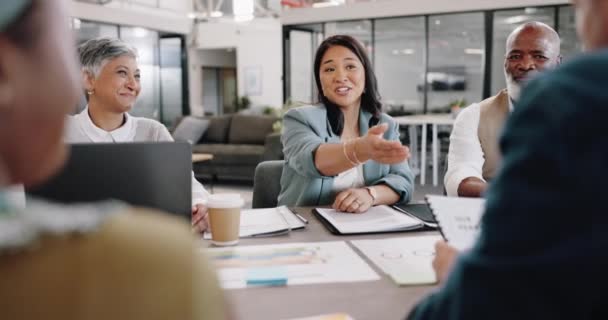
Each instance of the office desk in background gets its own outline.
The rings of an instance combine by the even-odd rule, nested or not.
[[[347,313],[358,320],[380,320],[403,319],[417,302],[433,290],[435,286],[421,286],[399,287],[379,269],[364,255],[358,251],[355,247],[348,243],[380,276],[382,280],[347,283],[336,283],[305,285],[296,285],[280,287],[266,287],[225,290],[230,306],[237,319],[258,320],[272,320],[296,318],[330,313],[343,312]],[[295,211],[308,219],[309,223],[305,229],[293,231],[287,235],[275,237],[248,239],[241,239],[239,246],[301,242],[342,241],[365,239],[375,239],[427,235],[437,235],[439,232],[420,232],[379,234],[375,235],[341,236],[332,235],[311,212],[311,208],[296,208]],[[210,246],[210,241],[204,240],[202,246]]]
[[[418,115],[394,117],[394,119],[399,125],[410,126],[409,134],[410,136],[410,147],[414,156],[410,162],[413,168],[415,169],[419,167],[420,173],[420,184],[425,186],[426,174],[426,161],[427,125],[432,124],[432,150],[433,172],[433,185],[438,186],[438,156],[439,148],[437,134],[438,125],[445,125],[452,126],[455,120],[453,118],[451,114],[423,114]],[[418,154],[417,142],[418,136],[416,128],[419,124],[422,128],[421,147]]]
[[[207,162],[211,162],[214,158],[213,154],[201,153],[193,153],[192,156],[192,163]],[[212,176],[207,184],[209,188],[210,193],[214,193],[214,185],[216,181],[216,177],[212,175]]]
[[[213,154],[201,153],[193,153],[192,156],[192,163],[208,161],[213,160],[214,157]]]

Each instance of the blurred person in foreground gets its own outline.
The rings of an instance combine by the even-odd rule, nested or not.
[[[442,241],[438,243],[434,267],[443,284],[441,288],[421,302],[409,315],[410,319],[608,319],[608,312],[599,305],[603,302],[601,290],[608,285],[608,278],[602,274],[608,262],[608,239],[600,234],[608,228],[608,204],[605,200],[605,182],[608,178],[608,142],[605,138],[605,120],[608,116],[608,20],[608,0],[576,0],[577,31],[588,53],[564,64],[555,70],[542,74],[525,88],[517,106],[507,122],[500,144],[503,155],[503,166],[487,192],[486,211],[482,220],[480,237],[471,251],[459,255]]]
[[[214,274],[203,256],[196,253],[189,227],[175,218],[144,209],[135,209],[119,202],[110,202],[65,206],[34,200],[24,209],[15,209],[4,197],[3,187],[0,187],[0,272],[3,276],[0,286],[0,307],[3,319],[224,319],[224,302]],[[33,186],[43,182],[57,171],[65,161],[68,148],[62,143],[65,117],[69,107],[75,105],[80,83],[67,26],[64,1],[11,0],[0,2],[0,186],[15,184]]]

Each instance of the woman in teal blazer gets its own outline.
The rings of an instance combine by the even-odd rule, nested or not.
[[[331,205],[337,210],[348,212],[365,212],[373,205],[405,203],[411,199],[414,188],[414,177],[406,161],[410,150],[399,142],[398,126],[391,117],[381,112],[381,105],[377,91],[376,79],[365,51],[358,41],[349,36],[339,35],[326,39],[320,46],[315,56],[314,71],[320,101],[319,105],[300,107],[289,111],[283,118],[284,131],[282,137],[285,159],[281,180],[281,192],[278,199],[279,205],[300,206]]]

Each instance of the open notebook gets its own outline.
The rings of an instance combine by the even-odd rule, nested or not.
[[[479,198],[469,198],[455,197],[435,196],[427,195],[426,199],[430,207],[438,222],[439,229],[444,239],[457,249],[464,250],[473,246],[479,234],[481,218],[485,208],[485,199]]]
[[[288,233],[292,230],[301,229],[306,226],[307,221],[297,215],[285,206],[274,208],[256,209],[242,210],[240,224],[240,237],[259,237],[280,235]],[[211,239],[211,232],[205,232],[204,239]]]
[[[385,205],[381,205],[370,208],[367,212],[358,214],[340,212],[333,209],[325,208],[318,208],[314,210],[315,214],[319,217],[321,221],[332,233],[342,235],[373,233],[380,233],[397,232],[417,230],[424,228],[426,226],[421,221]]]

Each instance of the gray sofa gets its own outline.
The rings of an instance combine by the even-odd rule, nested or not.
[[[269,116],[238,114],[231,115],[213,116],[202,118],[206,120],[207,126],[201,139],[192,146],[192,153],[206,153],[214,155],[212,160],[193,163],[193,170],[196,178],[220,180],[226,179],[237,180],[253,181],[256,166],[263,161],[283,159],[282,148],[279,133],[273,133],[273,125],[279,118]]]

